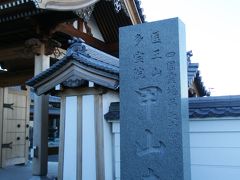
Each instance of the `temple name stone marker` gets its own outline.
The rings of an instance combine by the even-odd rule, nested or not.
[[[190,180],[190,165],[188,111],[187,66],[185,42],[185,28],[183,23],[177,18],[131,26],[120,28],[120,108],[121,148],[121,180]]]

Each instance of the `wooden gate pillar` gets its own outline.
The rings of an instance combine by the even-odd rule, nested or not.
[[[48,167],[48,95],[44,95],[38,96],[34,93],[34,118],[33,139],[33,165],[32,174],[36,176],[45,176],[47,175]],[[39,49],[38,55],[35,55],[35,76],[48,68],[49,68],[50,62],[50,56],[46,56],[45,53],[45,46],[42,42]]]

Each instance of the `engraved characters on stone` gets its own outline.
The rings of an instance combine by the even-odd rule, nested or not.
[[[153,133],[148,129],[145,129],[146,138],[147,142],[146,140],[146,145],[144,146],[140,145],[138,141],[136,142],[137,150],[137,154],[140,158],[141,157],[151,154],[159,154],[160,156],[164,154],[166,147],[166,146],[163,142],[159,140],[158,143],[155,144],[153,141],[154,141]]]

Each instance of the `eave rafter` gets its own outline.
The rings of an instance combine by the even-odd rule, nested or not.
[[[93,47],[102,51],[111,54],[116,54],[114,53],[118,52],[118,45],[117,43],[113,43],[107,44],[100,40],[91,36],[86,33],[83,32],[79,30],[74,28],[73,25],[69,24],[62,23],[58,25],[51,31],[52,34],[56,32],[60,32],[68,35],[72,37],[77,37],[83,39],[86,43],[87,44]]]

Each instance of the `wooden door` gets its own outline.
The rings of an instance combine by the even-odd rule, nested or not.
[[[2,90],[3,94],[2,123],[1,141],[1,167],[5,167],[10,165],[26,163],[28,159],[29,137],[29,112],[30,106],[28,93],[29,91],[18,90],[13,88],[5,88]],[[1,102],[1,97],[0,100]]]

